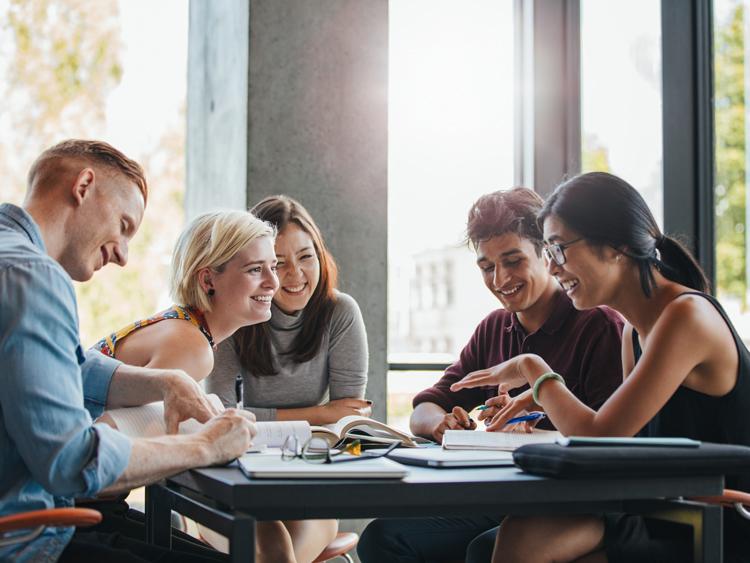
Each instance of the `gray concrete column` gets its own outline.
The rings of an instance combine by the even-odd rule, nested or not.
[[[370,379],[367,396],[376,402],[375,417],[384,421],[386,394],[387,166],[387,118],[388,0],[212,0],[191,0],[190,11],[187,183],[186,208],[189,217],[210,207],[249,207],[266,195],[284,193],[299,200],[315,217],[340,268],[340,288],[358,300],[367,326],[370,351]]]
[[[245,208],[247,204],[248,99],[249,5],[245,0],[218,1],[204,0],[191,0],[189,15],[186,164],[186,182],[185,207],[188,220],[203,211],[218,208]]]

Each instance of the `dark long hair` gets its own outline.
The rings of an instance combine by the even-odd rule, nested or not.
[[[634,260],[638,267],[642,290],[647,297],[651,296],[656,285],[653,268],[672,281],[702,292],[709,292],[709,283],[700,266],[686,248],[677,240],[662,233],[641,194],[624,180],[611,174],[600,172],[593,172],[579,175],[559,185],[545,203],[538,217],[540,227],[548,216],[554,215],[560,218],[568,227],[577,232],[594,245],[611,246]]]
[[[337,283],[338,271],[335,261],[326,247],[320,230],[306,209],[296,200],[284,195],[266,197],[250,210],[255,216],[274,225],[280,235],[288,224],[293,223],[310,236],[320,265],[320,275],[318,283],[304,310],[301,330],[294,340],[290,349],[281,353],[291,356],[295,363],[306,363],[318,354],[326,329],[330,322],[336,299],[335,290]],[[278,372],[275,364],[270,342],[270,329],[267,322],[241,328],[234,336],[240,362],[244,369],[255,375],[276,375]]]

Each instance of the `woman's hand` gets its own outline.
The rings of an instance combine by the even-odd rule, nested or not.
[[[369,417],[372,412],[372,402],[364,399],[348,398],[333,400],[321,407],[320,406],[323,416],[322,424],[327,424],[334,423],[346,416],[355,415]]]
[[[506,425],[509,419],[526,414],[532,410],[540,410],[538,405],[534,403],[531,388],[523,393],[516,396],[507,401],[503,407],[499,409],[487,425],[486,431],[517,431],[531,433],[541,419],[521,422],[510,426]]]
[[[536,406],[533,400],[531,389],[523,393],[516,396],[512,397],[506,393],[502,392],[495,397],[488,399],[484,404],[488,407],[479,414],[478,419],[484,421],[489,430],[490,425],[494,423],[497,415],[501,413],[506,416],[502,417],[503,425],[508,420],[516,416],[524,414],[529,410],[533,410]],[[511,430],[510,426],[509,428],[502,430]],[[513,430],[519,429],[514,426]]]
[[[451,385],[450,390],[454,392],[458,391],[462,389],[479,387],[497,385],[500,393],[504,393],[511,389],[513,389],[524,385],[528,382],[519,369],[520,364],[519,359],[523,358],[523,354],[493,367],[472,372],[467,375],[461,380]]]

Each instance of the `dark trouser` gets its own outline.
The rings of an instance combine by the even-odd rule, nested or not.
[[[491,557],[497,528],[503,517],[434,517],[432,518],[411,518],[377,519],[370,523],[362,534],[357,548],[357,552],[362,563],[433,563],[466,560],[467,563],[487,563]]]
[[[148,562],[171,563],[191,563],[224,562],[228,560],[227,556],[212,549],[189,535],[173,530],[172,550],[147,544],[145,540],[145,517],[143,513],[129,508],[124,501],[93,503],[90,507],[103,513],[103,521],[96,526],[76,530],[75,534],[59,559],[60,563],[101,563],[135,563]]]

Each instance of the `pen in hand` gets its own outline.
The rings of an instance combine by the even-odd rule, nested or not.
[[[235,378],[235,391],[236,405],[238,409],[242,409],[243,405],[243,379],[242,375],[238,373]]]
[[[512,418],[504,424],[507,425],[521,422],[534,421],[539,420],[545,418],[546,414],[540,411],[533,411],[528,414]]]

